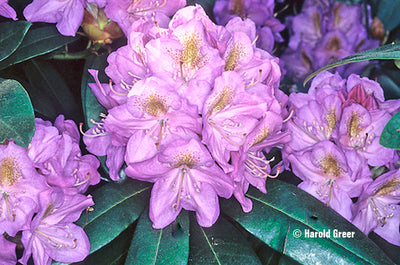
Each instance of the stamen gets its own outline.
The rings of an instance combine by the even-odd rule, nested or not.
[[[312,139],[318,142],[320,140],[318,139],[305,130],[297,124],[296,123],[292,117],[291,120],[296,127],[297,127]],[[306,123],[304,120],[304,125],[306,128]]]
[[[249,84],[244,87],[247,88],[248,88],[253,86],[260,82],[262,75],[262,69],[259,69],[259,77],[256,81],[256,82],[253,81]]]
[[[370,201],[372,202],[373,206],[373,210],[375,214],[377,217],[378,222],[381,227],[383,227],[386,223],[386,218],[388,217],[392,217],[390,216],[386,216],[382,217],[379,212],[378,209],[378,208],[373,198],[371,198]]]
[[[65,247],[70,249],[74,249],[77,248],[77,239],[75,238],[72,240],[73,244],[73,246],[69,246],[65,244],[63,244],[57,241],[50,236],[38,230],[35,230],[35,232],[43,236],[47,239],[50,241],[48,242],[54,242],[52,243],[56,244],[56,248],[61,249],[59,248]]]
[[[230,139],[229,138],[221,128],[220,128],[213,122],[209,118],[209,124],[219,132],[223,137],[226,140],[230,143],[236,146],[242,146],[245,142],[247,137],[247,133],[244,133],[242,134],[243,138],[241,142],[240,143],[236,143],[234,142]]]
[[[291,108],[291,110],[288,116],[284,121],[283,119],[283,123],[287,122],[288,121],[292,118],[295,108]]]
[[[251,44],[254,45],[258,39],[259,37],[259,33],[256,33],[256,37],[255,38]]]
[[[160,29],[159,25],[157,21],[154,21],[155,24],[157,28],[160,35],[161,37],[162,33],[161,28]]]
[[[95,137],[105,135],[108,133],[104,130],[103,125],[103,123],[101,122],[95,122],[92,118],[91,121],[94,125],[95,126],[93,130],[94,134],[88,134],[83,131],[83,122],[79,123],[79,130],[82,135],[88,137]]]
[[[11,211],[8,198],[8,194],[5,192],[2,193],[3,197],[5,200],[7,211],[9,217],[14,223],[16,215],[14,212],[12,215]]]
[[[182,168],[181,173],[182,171],[182,175],[179,187],[177,202],[173,205],[174,210],[176,211],[179,205],[179,201],[180,203],[182,189],[184,177],[186,172],[186,169],[184,168]]]
[[[160,122],[160,126],[157,142],[155,144],[158,152],[160,149],[161,141],[162,137],[162,133],[164,128],[165,123],[163,119]]]
[[[109,82],[109,86],[111,91],[116,94],[122,96],[127,96],[128,94],[129,93],[125,94],[124,94],[117,92],[113,89],[112,81],[110,78]]]
[[[133,12],[128,9],[127,13],[129,14],[133,14],[138,13],[146,12],[154,10],[161,8],[165,6],[167,2],[167,0],[164,0],[164,1],[160,6],[157,0],[156,2],[156,6],[154,7],[149,8],[145,9],[138,8],[133,11]]]
[[[77,182],[73,185],[74,187],[82,185],[86,183],[90,180],[90,174],[88,171],[87,176],[87,178],[81,182]],[[78,179],[75,180],[79,181]]]

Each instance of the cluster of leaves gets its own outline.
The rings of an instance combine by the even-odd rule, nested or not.
[[[389,244],[374,235],[369,238],[334,211],[313,197],[287,182],[296,181],[296,177],[287,172],[278,178],[267,181],[267,195],[251,188],[247,195],[255,203],[250,213],[243,213],[240,206],[234,199],[221,201],[221,217],[212,228],[200,227],[192,213],[183,211],[174,223],[163,229],[153,230],[148,215],[148,205],[151,187],[149,183],[135,181],[125,177],[121,170],[121,182],[111,182],[107,176],[107,168],[102,160],[102,183],[89,191],[95,202],[94,210],[83,213],[78,222],[88,235],[91,243],[91,254],[81,264],[275,264],[387,264],[400,263],[398,253],[400,249]],[[86,48],[86,39],[77,37],[67,37],[60,35],[54,25],[42,24],[33,25],[27,21],[0,22],[0,142],[16,138],[17,144],[27,147],[34,132],[34,116],[54,121],[59,113],[78,122],[84,120],[89,127],[91,117],[96,117],[104,110],[91,92],[88,83],[93,82],[86,69],[104,70],[107,56],[107,49],[94,50]],[[368,66],[364,74],[380,82],[385,91],[386,98],[400,98],[400,76],[396,67],[391,60]],[[395,8],[390,0],[381,1],[371,0],[372,12],[381,19],[387,32],[386,41],[396,41],[400,36],[400,17],[393,14]],[[345,63],[373,59],[400,59],[400,43],[395,42],[374,50],[347,57],[325,68],[328,69]],[[397,130],[400,126],[400,116],[398,112],[387,125],[381,137],[381,144],[390,148],[400,149],[400,138]],[[355,238],[297,238],[295,231],[306,230],[321,232],[325,230],[355,231]],[[210,15],[214,0],[188,1],[201,3]],[[26,1],[8,1],[20,13]],[[69,53],[85,59],[66,60]],[[287,1],[292,7],[296,7],[295,1]],[[288,15],[286,10],[278,16]],[[343,2],[361,2],[348,0]]]

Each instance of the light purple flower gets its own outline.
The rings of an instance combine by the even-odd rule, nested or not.
[[[128,166],[126,170],[127,174],[137,179],[146,181],[155,182],[152,191],[150,202],[150,218],[153,222],[153,228],[163,228],[172,222],[178,215],[182,208],[187,210],[196,211],[198,223],[202,226],[209,227],[216,221],[219,215],[219,209],[218,196],[228,198],[232,195],[233,189],[233,185],[231,180],[215,163],[205,146],[200,143],[198,139],[193,138],[190,140],[185,140],[181,139],[171,143],[162,150],[157,156],[150,160],[137,164],[133,167]]]
[[[3,235],[0,235],[0,263],[3,265],[13,265],[17,264],[16,249],[16,244],[7,240]]]
[[[78,194],[70,195],[65,194],[58,188],[46,190],[40,194],[40,210],[31,222],[29,229],[23,231],[21,240],[24,246],[25,250],[20,262],[25,265],[28,261],[31,254],[35,264],[51,264],[51,260],[62,262],[76,262],[81,261],[89,254],[90,248],[89,240],[82,228],[72,223],[77,220],[83,210],[93,205],[92,197]]]
[[[100,176],[97,170],[100,164],[97,158],[92,155],[86,155],[82,156],[79,146],[80,135],[76,125],[72,120],[64,120],[64,116],[60,115],[55,122],[56,127],[52,126],[50,122],[46,122],[40,119],[36,119],[36,131],[28,148],[28,154],[40,174],[45,176],[47,183],[52,186],[56,186],[66,188],[74,188],[81,193],[85,192],[89,185],[96,185],[100,180]]]
[[[291,163],[294,174],[304,181],[297,186],[308,192],[335,210],[347,219],[350,220],[352,216],[350,208],[352,204],[351,198],[359,196],[361,192],[362,185],[370,181],[369,177],[370,173],[368,166],[363,159],[354,153],[344,153],[332,142],[326,140],[318,143],[306,150],[289,154],[288,159]]]
[[[165,145],[182,135],[200,133],[201,129],[201,119],[198,115],[197,108],[187,103],[186,99],[182,99],[177,93],[173,91],[174,87],[171,87],[162,80],[154,77],[137,82],[130,92],[127,103],[109,110],[109,114],[105,120],[105,128],[112,136],[111,141],[116,143],[121,141],[127,143],[125,160],[127,164],[139,162],[143,161],[152,157]]]
[[[363,188],[363,191],[356,204],[352,208],[354,216],[351,222],[367,235],[372,231],[373,231],[389,242],[400,246],[400,234],[399,230],[400,218],[400,206],[398,205],[400,201],[400,175],[398,170],[390,171],[378,177],[371,183]]]
[[[203,129],[202,134],[203,138],[202,142],[206,144],[214,158],[224,170],[226,172],[232,171],[232,166],[228,164],[231,151],[238,151],[240,147],[245,143],[247,135],[255,128],[258,122],[263,116],[267,108],[267,104],[257,95],[246,92],[243,82],[238,74],[234,72],[229,71],[224,73],[216,79],[214,89],[207,99],[203,108]]]
[[[265,182],[268,177],[273,178],[277,176],[281,171],[280,167],[277,167],[275,176],[271,174],[270,162],[274,161],[274,158],[270,160],[266,159],[263,151],[269,152],[272,147],[281,145],[288,142],[290,138],[290,134],[286,132],[282,132],[283,121],[282,116],[272,111],[268,111],[262,120],[252,132],[248,136],[245,143],[240,147],[239,151],[231,152],[231,159],[234,169],[230,175],[234,181],[235,185],[235,189],[234,194],[237,199],[242,205],[243,211],[248,212],[252,209],[252,203],[250,199],[245,197],[249,184],[254,186],[264,193],[266,193]]]
[[[146,46],[147,64],[151,72],[156,76],[168,81],[172,84],[179,85],[178,93],[188,99],[191,104],[197,105],[200,111],[205,99],[209,93],[212,85],[216,77],[222,73],[224,62],[220,56],[218,50],[208,41],[207,24],[195,18],[193,18],[183,24],[177,25],[176,21],[171,23],[175,28],[171,29],[170,34],[150,41]]]
[[[391,117],[389,113],[384,110],[377,109],[369,111],[362,106],[354,103],[344,108],[339,126],[339,142],[345,150],[355,151],[360,155],[367,159],[369,165],[374,166],[381,166],[390,163],[395,162],[398,158],[395,150],[383,147],[379,143],[379,137],[384,127]]]
[[[252,0],[248,1],[240,0],[216,0],[213,10],[215,18],[218,24],[225,25],[232,19],[238,18],[241,19],[251,19],[255,24],[259,35],[259,39],[257,43],[259,47],[269,52],[271,52],[273,48],[275,40],[281,42],[283,40],[279,33],[285,27],[273,16],[274,0]]]
[[[155,20],[160,27],[167,27],[169,22],[169,16],[171,16],[178,10],[186,5],[186,0],[163,0],[159,1],[147,0],[136,1],[124,0],[108,0],[105,12],[109,18],[117,22],[126,35],[132,31],[141,31],[141,27],[146,23],[151,24],[155,28],[156,24],[154,22]]]
[[[327,1],[320,1],[306,0],[301,13],[293,17],[288,17],[287,22],[291,35],[287,49],[281,57],[284,63],[284,67],[292,78],[297,81],[301,81],[310,73],[326,65],[351,54],[374,48],[378,46],[379,42],[370,38],[366,29],[363,24],[365,20],[363,12],[364,8],[360,5],[349,5],[331,0]],[[352,73],[360,73],[367,62],[362,62],[355,64],[347,65],[336,68],[339,73],[344,76],[348,76]]]
[[[8,18],[12,18],[13,20],[17,20],[17,15],[15,11],[12,7],[7,4],[8,0],[1,0],[0,3],[0,16],[3,16]]]
[[[43,177],[36,172],[32,162],[28,156],[25,148],[18,146],[12,142],[7,145],[0,145],[0,191],[2,195],[0,201],[0,234],[5,232],[11,236],[15,236],[18,231],[29,226],[30,221],[37,208],[39,192],[47,188]]]
[[[97,3],[100,7],[104,7],[101,5],[106,3],[104,0],[94,0],[90,1],[80,0],[35,0],[25,8],[23,13],[26,19],[31,22],[38,22],[57,23],[57,28],[60,33],[67,36],[75,36],[76,33],[82,21],[84,14],[84,9],[86,8],[87,2],[93,2]]]

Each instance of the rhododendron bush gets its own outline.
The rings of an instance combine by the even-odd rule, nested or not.
[[[157,0],[46,0],[4,0],[0,5],[0,264],[357,264],[400,264],[400,94],[399,61],[400,4],[389,1],[361,0],[219,0],[211,1]]]

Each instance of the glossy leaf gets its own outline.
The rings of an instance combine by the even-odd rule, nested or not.
[[[385,126],[381,134],[379,141],[380,144],[388,148],[396,149],[400,149],[400,111],[393,116]]]
[[[267,180],[267,195],[251,188],[246,196],[253,200],[253,210],[244,214],[239,204],[234,200],[230,200],[223,204],[223,211],[239,223],[248,231],[259,238],[271,247],[302,264],[394,264],[371,240],[355,227],[333,210],[315,198],[296,187],[278,180],[271,179]],[[305,238],[306,231],[315,232],[330,232],[330,238]],[[335,231],[354,232],[354,238],[341,238],[333,236]]]
[[[3,69],[11,65],[48,53],[57,49],[77,39],[76,37],[70,37],[61,35],[58,31],[54,25],[48,25],[46,26],[29,30],[26,35],[22,42],[14,53],[12,54],[4,60],[0,62],[0,69]]]
[[[189,221],[188,212],[183,210],[174,222],[168,226],[162,229],[153,229],[151,220],[149,218],[148,210],[141,215],[136,228],[125,264],[172,264],[176,265],[180,264],[184,265],[187,264],[189,253]]]
[[[78,221],[78,225],[82,226],[87,234],[91,243],[91,254],[111,242],[115,238],[139,217],[149,199],[150,184],[145,182],[135,181],[127,178],[124,182],[114,183],[108,183],[101,187],[95,190],[92,194],[95,205],[93,206],[94,210],[84,213]]]
[[[313,73],[308,76],[305,80],[303,84],[304,85],[310,80],[318,74],[322,72],[345,64],[362,61],[368,60],[381,59],[387,60],[388,59],[400,59],[400,42],[393,43],[389,44],[373,49],[354,54],[341,59],[320,69]]]
[[[33,137],[35,130],[35,119],[32,105],[28,95],[24,88],[16,80],[10,80],[0,79],[0,143],[8,139],[14,139],[19,146],[27,147]]]
[[[76,118],[80,113],[80,107],[74,97],[62,76],[54,67],[50,62],[44,61],[30,60],[22,65],[23,70],[30,86],[27,89],[32,98],[32,103],[36,111],[49,119],[54,120],[59,114],[63,114],[68,118]]]
[[[380,0],[379,2],[377,16],[380,19],[384,26],[385,31],[392,31],[394,28],[400,24],[400,17],[398,11],[400,8],[400,1],[386,0]]]
[[[27,32],[31,25],[31,22],[21,21],[15,21],[11,22],[4,22],[0,23],[0,62],[12,54],[20,45],[24,38]]]
[[[188,264],[215,264],[219,265],[226,264],[244,264],[248,265],[255,264],[261,264],[261,262],[249,243],[246,239],[231,223],[221,216],[215,224],[211,227],[207,228],[199,226],[195,216],[191,214],[190,219],[190,245],[189,260]]]

